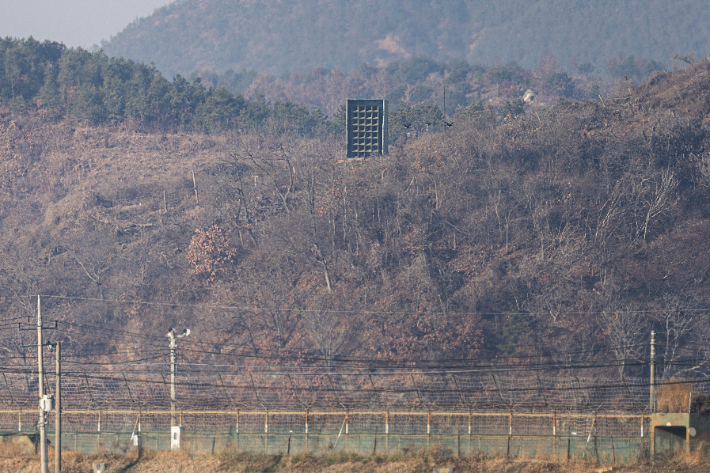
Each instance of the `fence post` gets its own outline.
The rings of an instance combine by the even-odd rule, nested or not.
[[[553,457],[557,458],[556,457],[556,430],[556,409],[553,413],[553,441],[552,439],[553,445]]]
[[[385,433],[386,449],[386,453],[389,453],[388,445],[389,433],[389,411],[385,412]]]
[[[239,451],[239,410],[237,410],[236,417],[236,437],[237,447],[237,451]]]
[[[264,453],[268,455],[268,409],[265,413],[265,423],[264,430],[265,444],[265,448]]]
[[[471,450],[472,432],[472,414],[473,413],[469,412],[469,419],[468,432],[469,436],[468,443],[468,452],[470,455]]]
[[[140,429],[140,422],[141,412],[140,409],[138,415],[136,419],[131,437],[131,444],[134,446],[139,447],[141,446]],[[179,442],[177,448],[174,448],[175,444],[174,443],[175,438],[171,427],[171,450],[179,449]]]
[[[460,458],[461,454],[461,438],[459,429],[457,427],[457,458]]]
[[[510,456],[510,451],[512,436],[512,419],[513,415],[512,410],[509,414],[509,431],[507,445],[507,450],[506,457],[509,458]]]
[[[348,452],[349,447],[348,443],[349,425],[349,409],[346,409],[345,426],[345,451]]]
[[[513,415],[512,410],[509,414],[509,436],[512,436],[512,423]]]
[[[556,409],[553,413],[553,436],[556,436]]]
[[[428,412],[427,415],[427,446],[429,449],[430,445],[430,412]]]
[[[593,425],[594,445],[594,449],[596,458],[596,462],[598,466],[600,464],[599,457],[597,439],[597,414],[596,411],[594,415]]]

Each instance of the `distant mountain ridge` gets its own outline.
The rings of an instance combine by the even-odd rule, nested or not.
[[[576,64],[592,63],[598,72],[603,72],[610,57],[622,53],[667,62],[672,53],[687,53],[694,50],[703,55],[707,53],[710,36],[710,10],[699,1],[626,0],[601,0],[594,2],[575,0],[501,0],[494,2],[479,0],[367,0],[181,0],[157,10],[149,17],[137,20],[102,46],[107,54],[153,63],[169,77],[198,70],[252,69],[280,73],[297,69],[308,70],[318,67],[351,70],[364,62],[379,64],[414,56],[427,56],[440,60],[462,58],[472,63],[517,62],[525,68],[535,68],[543,57],[554,57],[562,66],[574,68]]]

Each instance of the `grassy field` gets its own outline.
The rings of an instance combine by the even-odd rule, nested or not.
[[[710,471],[710,460],[696,454],[684,454],[660,461],[628,464],[607,465],[581,461],[561,462],[543,458],[520,457],[511,459],[475,456],[456,459],[433,449],[400,455],[381,456],[377,455],[365,457],[351,454],[332,454],[317,456],[307,454],[289,456],[234,453],[225,452],[211,455],[190,455],[183,452],[158,452],[133,450],[124,455],[114,455],[106,454],[88,455],[72,452],[64,452],[62,470],[69,473],[92,472],[94,463],[107,463],[107,472],[126,472],[197,473],[230,472],[365,472],[380,473],[431,472],[435,468],[452,468],[457,473],[468,472],[545,473],[602,472],[609,471],[631,473],[657,473],[674,472],[697,473]],[[4,451],[0,456],[0,471],[31,473],[40,471],[38,455],[14,454],[10,451]],[[50,471],[53,471],[54,454],[50,451]]]

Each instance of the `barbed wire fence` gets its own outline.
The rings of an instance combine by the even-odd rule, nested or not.
[[[418,370],[407,372],[314,372],[294,370],[290,372],[205,372],[204,367],[180,367],[177,383],[178,421],[185,432],[183,447],[193,451],[212,451],[230,448],[247,451],[275,453],[294,453],[306,450],[320,452],[348,450],[362,454],[399,452],[436,446],[461,455],[476,452],[511,455],[602,456],[629,459],[645,455],[649,447],[649,381],[645,379],[612,379],[471,372],[442,372]],[[65,446],[87,452],[130,448],[132,438],[140,433],[145,448],[170,449],[170,381],[164,372],[165,364],[155,363],[120,369],[77,369],[70,367],[62,375],[63,422]],[[0,429],[5,432],[34,432],[37,416],[37,374],[5,368],[0,381]],[[697,381],[693,389],[710,392],[710,382]],[[47,394],[54,394],[53,373],[47,374]],[[50,414],[48,421],[51,429],[54,414]]]
[[[594,411],[621,414],[641,414],[648,410],[649,384],[648,379],[608,379],[511,374],[453,372],[419,371],[389,373],[385,372],[319,372],[298,371],[284,372],[244,371],[237,373],[211,372],[179,366],[179,375],[176,383],[179,408],[185,410],[261,410],[265,411],[288,410],[296,411],[359,410],[418,412],[467,412],[471,411],[494,412],[548,413],[557,412],[583,413]],[[67,410],[151,410],[163,409],[170,406],[170,382],[163,363],[145,364],[140,371],[108,369],[79,370],[69,367],[62,374],[62,397]],[[35,409],[38,376],[29,366],[16,373],[7,366],[0,379],[0,408]],[[45,374],[48,394],[54,389],[53,373]],[[706,381],[695,384],[707,388]]]
[[[613,347],[592,351],[573,364],[565,353],[523,358],[477,359],[381,360],[338,356],[327,368],[317,355],[257,354],[238,351],[221,352],[192,337],[181,342],[177,366],[177,423],[184,431],[181,448],[197,452],[229,449],[273,454],[342,451],[364,454],[404,452],[424,448],[438,448],[457,455],[482,453],[487,455],[580,456],[621,460],[647,456],[650,446],[650,379],[642,377],[607,376],[619,367],[646,366],[648,360],[617,360]],[[63,360],[62,389],[63,446],[86,453],[127,450],[139,437],[144,447],[158,450],[171,449],[171,388],[167,344],[163,335],[128,331],[125,327],[85,325],[59,320],[57,336],[69,333],[122,333],[137,341],[134,348],[123,346],[115,353],[67,354]],[[5,434],[34,434],[37,428],[38,374],[32,352],[6,356],[0,370],[0,431]],[[687,347],[687,354],[674,360],[677,365],[695,366],[698,347]],[[710,394],[710,379],[700,378],[688,380],[694,392]],[[44,382],[46,394],[55,394],[55,375],[49,363]],[[18,330],[26,315],[6,319],[2,330]],[[109,301],[73,298],[99,304],[132,304],[136,301]],[[53,429],[54,413],[48,413],[48,428]],[[662,380],[659,385],[680,381]]]

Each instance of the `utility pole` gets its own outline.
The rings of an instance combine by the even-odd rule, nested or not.
[[[43,347],[43,342],[40,295],[37,295],[37,342],[38,354],[39,394],[39,420],[40,442],[41,473],[48,473],[47,455],[46,430],[45,420],[44,387]]]
[[[55,383],[56,381],[55,390],[55,398],[56,402],[55,409],[55,473],[61,472],[61,413],[62,409],[61,404],[61,341],[56,341],[56,348]]]
[[[177,422],[176,413],[177,409],[176,388],[176,359],[177,339],[185,337],[190,334],[190,330],[186,329],[182,334],[176,335],[175,331],[172,327],[166,336],[169,338],[170,344],[170,371],[171,389],[170,393],[171,401],[171,450],[175,450],[179,449],[180,443],[180,427]]]
[[[655,331],[651,331],[651,336],[650,359],[650,412],[653,413],[655,412],[656,397],[655,390]]]
[[[176,360],[175,352],[177,347],[177,341],[174,329],[171,328],[167,335],[170,340],[170,383],[171,389],[170,393],[171,405],[171,427],[177,426],[176,419],[176,409],[177,405],[176,398],[176,368],[175,364]]]
[[[39,445],[40,451],[41,473],[48,473],[47,454],[46,417],[46,412],[54,410],[54,397],[45,395],[44,377],[43,354],[44,343],[43,340],[43,329],[55,329],[59,326],[57,320],[54,327],[42,327],[41,302],[41,296],[37,295],[37,324],[36,326],[37,334],[38,366],[38,373],[39,377],[38,382],[38,401],[39,418],[37,426],[40,434]],[[18,331],[31,331],[36,329],[31,327],[23,328],[21,323],[18,323]],[[21,345],[21,347],[31,347],[35,345]]]

